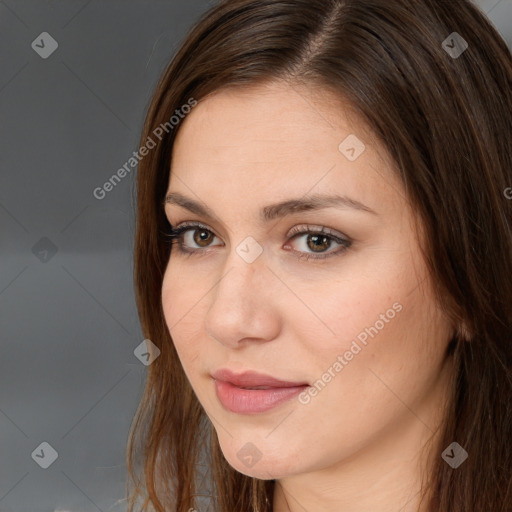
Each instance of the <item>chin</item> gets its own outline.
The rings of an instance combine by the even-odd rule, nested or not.
[[[273,463],[260,461],[254,466],[250,468],[241,463],[236,457],[234,458],[226,459],[231,466],[238,472],[250,477],[265,480],[280,479],[290,475],[290,473],[285,471],[280,467]]]
[[[236,442],[236,446],[229,440],[227,446],[221,443],[221,449],[225,459],[235,470],[247,476],[263,480],[280,479],[298,472],[297,458],[278,450],[275,450],[269,447],[258,449],[255,443],[248,442],[244,443]],[[265,455],[265,451],[270,455]]]

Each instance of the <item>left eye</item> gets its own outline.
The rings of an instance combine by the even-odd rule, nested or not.
[[[349,238],[344,235],[331,232],[330,228],[313,229],[308,225],[294,228],[290,234],[291,240],[302,239],[299,245],[299,250],[295,252],[299,254],[298,259],[323,259],[329,257],[338,255],[342,253],[351,246],[352,242]],[[330,248],[333,243],[337,244],[339,249],[327,252],[325,251]],[[284,247],[290,247],[289,242]]]
[[[299,240],[298,247],[298,252],[306,252],[311,251],[311,253],[316,254],[320,253],[322,254],[330,248],[331,248],[333,243],[341,247],[347,247],[348,242],[346,241],[324,233],[316,231],[309,231],[296,234],[291,240]],[[288,243],[285,247],[289,246]]]

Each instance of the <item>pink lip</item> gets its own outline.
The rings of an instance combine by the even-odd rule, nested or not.
[[[226,409],[232,412],[244,414],[259,413],[269,410],[303,391],[309,384],[302,382],[292,382],[280,380],[267,375],[249,371],[237,375],[228,369],[222,369],[211,374],[215,381],[216,393],[219,400]],[[264,386],[268,389],[251,390],[242,388],[249,387],[257,387]]]

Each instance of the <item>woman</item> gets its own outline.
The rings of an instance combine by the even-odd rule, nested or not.
[[[172,511],[207,510],[198,497],[209,494],[208,511],[302,511],[503,512],[512,510],[512,401],[512,250],[510,189],[512,182],[512,57],[504,42],[483,14],[470,1],[412,0],[230,0],[219,3],[194,27],[161,78],[148,111],[140,145],[149,147],[139,164],[135,273],[137,304],[144,334],[157,348],[128,445],[128,466],[136,487],[130,497],[130,511],[142,495],[142,510]],[[137,460],[143,470],[141,482],[133,469]],[[201,482],[201,466],[207,465],[206,484]]]

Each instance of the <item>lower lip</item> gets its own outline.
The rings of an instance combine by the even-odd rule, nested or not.
[[[297,395],[309,386],[305,385],[289,387],[250,390],[241,388],[224,381],[215,380],[215,384],[217,396],[224,407],[229,411],[242,414],[247,414],[265,412],[290,399]]]

